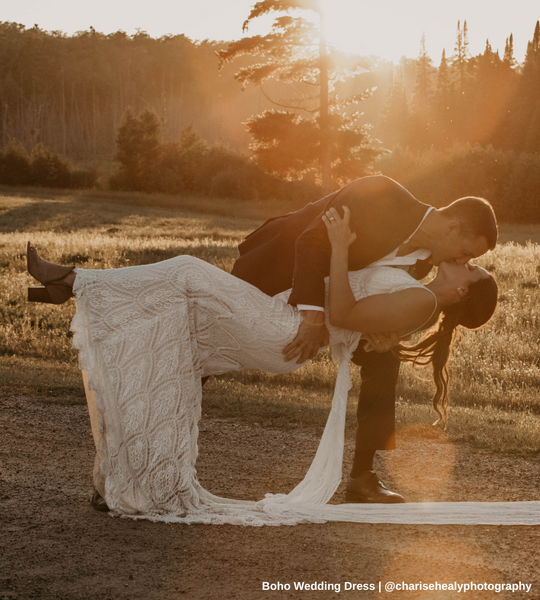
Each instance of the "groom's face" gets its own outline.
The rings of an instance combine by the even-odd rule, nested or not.
[[[438,266],[441,262],[449,262],[459,264],[465,264],[470,260],[478,257],[489,251],[489,246],[486,240],[483,236],[475,236],[463,231],[458,222],[454,222],[438,237],[432,249],[432,260],[433,264]]]

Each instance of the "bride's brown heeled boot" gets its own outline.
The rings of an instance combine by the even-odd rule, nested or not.
[[[43,287],[28,287],[28,301],[35,302],[58,304],[65,303],[68,299],[74,296],[71,285],[61,282],[65,277],[74,270],[74,266],[64,266],[51,263],[42,259],[35,248],[28,241],[27,248],[27,270],[37,280],[45,286]]]

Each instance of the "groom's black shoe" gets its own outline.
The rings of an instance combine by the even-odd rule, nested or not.
[[[105,512],[107,512],[110,510],[106,503],[105,499],[101,496],[97,490],[94,491],[91,501],[91,505],[94,510]]]
[[[400,495],[387,489],[378,477],[374,471],[367,471],[355,478],[349,478],[346,488],[345,498],[347,502],[356,503],[405,503],[404,498]]]

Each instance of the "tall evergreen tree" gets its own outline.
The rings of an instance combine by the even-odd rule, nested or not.
[[[148,110],[137,116],[128,108],[118,129],[116,160],[121,164],[116,177],[122,189],[143,190],[150,189],[148,184],[154,170],[159,161],[161,153],[160,140],[161,129],[159,120],[156,114]]]
[[[524,140],[524,150],[531,152],[540,152],[540,22],[537,20],[532,40],[528,45],[522,76],[524,99],[526,103],[524,109],[525,117],[529,122],[529,127],[527,128]]]
[[[469,50],[468,29],[466,21],[463,22],[463,26],[458,20],[456,35],[456,40],[454,52],[451,58],[452,75],[455,87],[455,98],[453,106],[453,117],[452,122],[453,136],[456,140],[463,141],[468,141],[472,104],[471,92],[470,85],[474,75],[475,60],[471,58]]]
[[[435,134],[434,132],[435,145],[439,147],[444,147],[453,141],[453,136],[452,125],[455,100],[454,95],[454,87],[451,80],[449,67],[445,49],[443,49],[440,63],[437,74],[437,81],[435,93],[433,101],[434,108]]]
[[[540,24],[537,20],[532,40],[528,44],[525,59],[520,72],[515,94],[507,127],[509,145],[517,151],[540,152]]]
[[[468,28],[465,20],[463,24],[463,28],[458,20],[456,35],[456,41],[454,49],[454,53],[451,60],[451,64],[457,73],[458,77],[458,93],[463,95],[466,90],[467,68],[467,64],[470,57],[468,35]]]
[[[511,117],[513,120],[513,114],[511,114],[512,107],[516,91],[516,84],[517,80],[516,73],[517,62],[514,56],[513,33],[505,40],[505,48],[502,62],[500,67],[501,77],[504,83],[505,101],[506,106],[499,125],[493,136],[493,145],[498,148],[505,148],[509,147],[511,122]]]
[[[516,63],[514,56],[513,39],[513,35],[512,32],[506,40],[505,45],[505,49],[503,59],[503,63],[510,67],[514,67]]]
[[[426,49],[426,39],[424,33],[421,39],[420,50],[419,55],[415,62],[416,70],[416,79],[411,106],[411,110],[413,122],[411,128],[414,133],[410,140],[413,147],[423,150],[430,146],[432,142],[433,110],[433,102],[432,79],[434,72],[433,61],[429,56]]]
[[[471,98],[468,106],[470,111],[469,118],[469,139],[470,143],[490,144],[494,143],[495,134],[498,130],[508,108],[510,88],[504,78],[505,73],[502,68],[502,62],[498,53],[493,51],[490,43],[487,39],[484,53],[475,58],[475,75],[471,85]]]
[[[389,76],[388,88],[385,105],[383,109],[383,116],[382,129],[384,136],[385,143],[391,146],[401,145],[402,146],[409,145],[409,126],[408,128],[410,114],[403,81],[403,67],[400,65],[391,69]]]
[[[330,189],[334,187],[332,179],[339,173],[342,180],[345,163],[351,163],[349,177],[354,178],[358,163],[353,157],[365,156],[364,172],[369,168],[371,160],[367,158],[375,155],[367,129],[357,124],[357,115],[346,111],[347,107],[358,103],[370,95],[369,91],[340,99],[335,93],[335,83],[368,68],[367,60],[344,56],[328,46],[324,33],[324,15],[319,0],[261,0],[254,5],[243,27],[245,32],[253,20],[261,16],[271,14],[277,16],[268,34],[242,38],[218,53],[223,63],[245,55],[261,57],[262,61],[242,68],[234,76],[245,87],[249,82],[259,86],[263,95],[280,108],[289,111],[269,110],[249,120],[248,127],[253,136],[253,150],[261,165],[275,172],[290,176],[316,169],[323,187]],[[300,154],[287,169],[281,170],[282,158],[278,156],[295,137],[310,141],[309,146],[297,147]],[[283,99],[278,92],[284,88],[275,83],[296,84],[286,88],[289,92],[297,90],[293,98]],[[307,118],[298,113],[306,113],[311,116]]]

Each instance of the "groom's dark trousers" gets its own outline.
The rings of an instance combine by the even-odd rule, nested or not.
[[[331,207],[349,206],[351,214],[350,227],[358,236],[349,249],[349,270],[359,270],[386,256],[398,247],[415,232],[429,207],[415,199],[406,189],[384,175],[359,179],[334,193],[295,212],[269,220],[245,239],[239,246],[240,256],[233,266],[232,274],[254,285],[267,294],[272,296],[292,287],[289,303],[324,307],[325,298],[324,277],[329,274],[331,249],[326,229],[321,217]],[[353,357],[353,362],[361,366],[361,388],[357,413],[358,422],[353,470],[365,453],[394,448],[395,422],[395,389],[399,372],[399,362],[391,352],[384,353],[366,352],[362,340]],[[429,261],[420,261],[408,271],[414,278],[421,279],[431,270]]]

